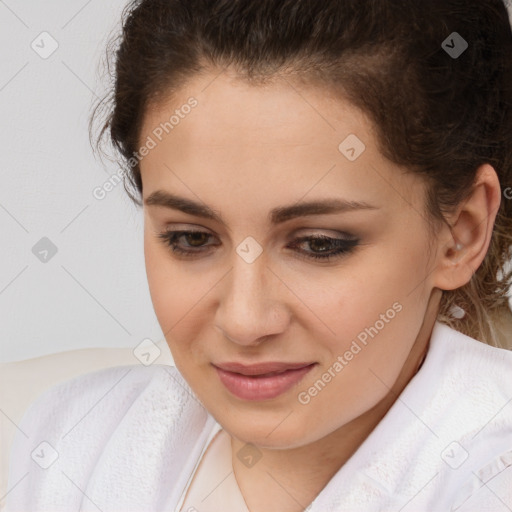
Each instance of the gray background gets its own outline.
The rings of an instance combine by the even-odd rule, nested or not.
[[[145,275],[142,239],[143,213],[131,203],[120,184],[102,200],[95,199],[92,192],[119,169],[115,164],[102,163],[93,155],[88,138],[87,125],[95,94],[102,97],[105,90],[100,71],[105,46],[111,31],[116,29],[125,0],[105,1],[50,0],[46,2],[9,0],[0,2],[0,39],[3,50],[0,66],[0,138],[2,149],[0,200],[0,362],[6,362],[73,349],[91,347],[134,347],[147,337],[156,342],[163,337],[153,311]],[[57,247],[57,253],[44,264],[32,253],[32,249],[45,236]],[[47,59],[41,58],[31,47],[32,40],[48,49],[51,42],[37,37],[45,30],[58,42],[58,49]]]

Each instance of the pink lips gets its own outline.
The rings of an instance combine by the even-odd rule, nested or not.
[[[263,400],[275,398],[290,389],[302,379],[313,367],[317,363],[309,363],[261,363],[250,365],[245,365],[238,363],[228,363],[213,365],[217,372],[221,381],[224,385],[231,393],[239,398],[246,400]]]

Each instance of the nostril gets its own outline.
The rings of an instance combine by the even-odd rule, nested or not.
[[[243,344],[245,343],[241,341],[228,335],[224,330],[219,327],[217,328],[222,332],[223,336],[232,342],[238,344]],[[266,339],[270,337],[270,335],[265,335],[258,339],[259,342],[266,341]]]
[[[242,342],[231,337],[226,335],[227,338],[231,341],[238,344],[242,344]],[[258,339],[259,342],[266,340],[269,336],[267,335]]]

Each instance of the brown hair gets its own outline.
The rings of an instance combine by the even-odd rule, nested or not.
[[[396,0],[141,0],[131,2],[123,11],[122,32],[110,42],[106,57],[112,84],[111,93],[96,105],[90,124],[102,117],[96,148],[101,150],[106,133],[125,170],[125,189],[132,200],[141,206],[142,184],[139,166],[133,157],[139,147],[139,136],[145,111],[151,103],[170,96],[195,74],[208,69],[232,67],[240,77],[254,84],[282,75],[337,90],[372,118],[383,155],[409,171],[424,177],[427,185],[426,216],[433,234],[445,217],[470,195],[479,165],[489,163],[496,169],[502,189],[512,191],[512,100],[512,32],[504,0],[432,0],[428,2]],[[506,193],[498,212],[488,253],[468,284],[456,290],[443,291],[438,319],[467,335],[493,345],[500,345],[498,322],[512,319],[507,296],[512,280],[512,270],[507,267],[512,257],[512,200]],[[459,56],[449,50],[465,43],[469,46]],[[459,306],[467,313],[462,319],[453,314],[453,306]],[[109,63],[115,58],[115,70]]]

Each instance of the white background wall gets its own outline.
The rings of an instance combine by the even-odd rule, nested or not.
[[[136,346],[143,338],[162,339],[162,334],[152,308],[145,274],[142,238],[142,212],[130,202],[121,183],[101,201],[94,198],[91,192],[117,170],[116,166],[103,164],[94,157],[88,139],[87,125],[95,94],[102,97],[104,92],[99,74],[105,46],[111,31],[116,28],[125,0],[52,0],[47,2],[7,0],[0,2],[0,41],[1,45],[0,78],[0,141],[3,156],[0,168],[0,362],[6,362],[77,348]],[[57,248],[56,255],[44,264],[32,253],[33,245],[46,236]],[[58,42],[58,49],[47,59],[41,58],[30,46],[35,38],[41,52],[51,48],[49,39],[37,36],[45,30]]]
[[[152,308],[145,275],[142,236],[142,212],[128,200],[121,183],[101,201],[91,195],[94,188],[103,184],[118,168],[114,165],[108,166],[94,159],[88,140],[87,123],[95,95],[104,96],[98,70],[109,35],[117,26],[125,0],[53,0],[42,2],[34,0],[0,0],[0,109],[1,113],[0,140],[2,157],[0,169],[0,363],[67,350],[90,347],[134,347],[147,337],[157,342],[163,337]],[[57,253],[43,264],[31,250],[45,236],[57,249]],[[51,49],[51,38],[39,35],[46,30],[58,44],[57,50],[45,60],[31,48],[32,41],[40,53]]]

